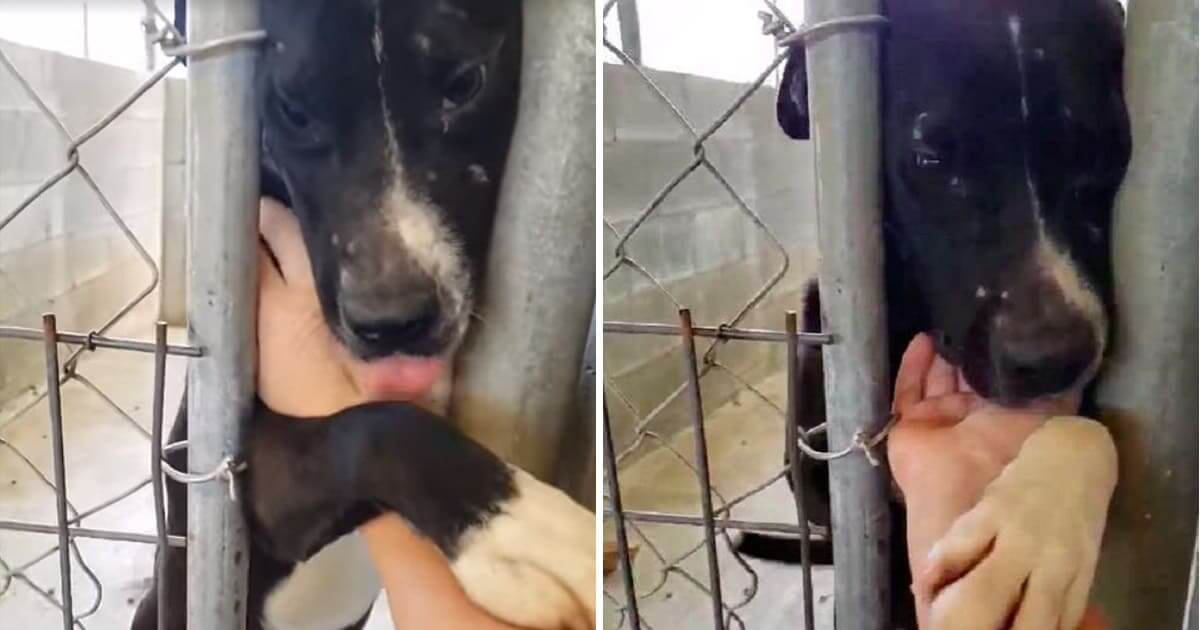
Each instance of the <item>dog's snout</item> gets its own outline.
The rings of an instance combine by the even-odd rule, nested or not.
[[[379,283],[348,290],[344,282],[341,297],[341,313],[345,327],[362,347],[369,358],[394,354],[431,355],[442,351],[439,333],[442,313],[436,286],[432,280],[423,277],[411,279],[402,283]]]
[[[1082,317],[1069,313],[1056,316],[1027,319],[1012,318],[999,327],[993,338],[993,358],[1003,398],[1018,400],[1027,400],[1064,391],[1077,383],[1095,360],[1099,343],[1091,325]]]

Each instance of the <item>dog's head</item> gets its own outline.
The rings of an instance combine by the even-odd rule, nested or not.
[[[1111,298],[1109,240],[1112,206],[1130,155],[1129,124],[1122,91],[1123,26],[1120,6],[1110,0],[1043,2],[1039,0],[903,0],[888,3],[889,26],[882,49],[883,151],[888,200],[885,218],[886,240],[919,292],[927,317],[924,327],[935,336],[941,355],[960,366],[967,381],[981,395],[1003,402],[1023,402],[1078,387],[1095,375],[1106,345]],[[785,70],[778,107],[780,124],[793,137],[809,136],[803,51],[797,48]]]
[[[487,252],[504,164],[514,126],[518,95],[522,9],[516,0],[262,0],[262,24],[268,35],[258,78],[258,94],[263,131],[264,191],[287,201],[299,219],[312,263],[318,295],[329,327],[352,353],[366,360],[391,355],[436,356],[453,349],[465,331]]]

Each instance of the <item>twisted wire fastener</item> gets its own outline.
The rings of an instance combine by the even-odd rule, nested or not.
[[[855,451],[861,451],[869,463],[874,467],[879,466],[880,460],[875,454],[874,449],[885,440],[888,434],[899,419],[899,414],[892,413],[886,423],[875,435],[868,437],[866,431],[861,428],[855,431],[848,446],[835,452],[827,452],[816,450],[806,442],[806,438],[825,432],[827,428],[827,423],[823,423],[803,432],[802,436],[797,435],[797,446],[806,456],[819,461],[829,461],[846,456]]]
[[[236,475],[247,469],[247,464],[236,460],[233,456],[227,455],[220,460],[213,470],[205,473],[196,473],[179,471],[171,466],[164,456],[177,450],[187,448],[188,442],[184,440],[165,445],[162,450],[164,457],[161,464],[164,474],[174,481],[185,484],[203,483],[218,480],[224,480],[228,485],[228,490],[231,501],[237,502]]]

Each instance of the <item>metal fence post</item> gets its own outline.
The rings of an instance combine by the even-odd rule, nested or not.
[[[1102,418],[1114,434],[1120,456],[1120,475],[1094,591],[1114,628],[1139,627],[1151,620],[1162,627],[1175,626],[1184,610],[1197,523],[1197,202],[1197,6],[1195,0],[1131,1],[1128,14],[1125,83],[1133,137],[1133,155],[1114,215],[1113,257],[1117,311],[1113,351],[1097,394]]]
[[[189,333],[194,343],[205,348],[205,355],[191,363],[188,376],[189,462],[192,471],[210,472],[240,453],[241,423],[253,403],[255,282],[259,156],[259,132],[253,97],[255,46],[241,44],[190,58],[188,90],[188,129],[191,263],[188,295]],[[246,532],[242,517],[225,483],[210,482],[188,485],[188,627],[199,630],[243,628],[245,624]],[[188,40],[199,43],[257,28],[257,3],[245,0],[192,0],[188,7]]]
[[[502,187],[480,319],[466,345],[455,384],[452,416],[464,431],[507,460],[545,480],[552,480],[567,424],[576,420],[574,400],[594,302],[595,226],[595,6],[587,0],[525,0],[524,5],[524,42],[519,116]]]
[[[616,6],[621,37],[622,48],[634,63],[642,64],[640,28],[640,22],[636,0],[616,0]]]
[[[821,250],[820,289],[825,329],[835,335],[835,342],[823,351],[830,450],[846,447],[860,428],[872,436],[887,422],[889,407],[886,323],[883,294],[883,248],[881,234],[880,106],[878,69],[879,47],[876,30],[842,29],[807,41],[807,63],[816,158],[816,182]],[[851,456],[830,462],[834,554],[838,562],[835,574],[835,611],[838,627],[857,630],[883,630],[888,627],[889,605],[888,553],[890,532],[886,466],[873,467],[863,456]],[[814,23],[841,17],[880,14],[879,0],[809,0],[805,20]]]

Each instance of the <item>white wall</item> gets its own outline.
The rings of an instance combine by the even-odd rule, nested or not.
[[[0,39],[127,68],[146,69],[147,58],[141,24],[145,9],[144,0],[0,0]],[[173,0],[157,0],[159,6],[167,16],[173,15]],[[163,59],[160,54],[156,58],[161,65]]]
[[[761,33],[761,22],[757,14],[767,8],[761,0],[637,0],[643,65],[650,68],[744,83],[752,81],[774,57],[776,52],[772,38]],[[776,4],[794,24],[803,20],[804,0],[777,0]],[[608,39],[619,47],[621,42],[618,12],[614,6],[605,21]],[[601,54],[604,63],[620,63],[611,52],[604,50]],[[770,77],[767,84],[776,85],[776,77]],[[607,0],[598,0],[598,5],[602,7]]]
[[[62,329],[86,331],[98,326],[150,281],[150,274],[81,176],[76,173],[61,181],[0,232],[0,323],[39,327],[41,312],[55,311]],[[81,149],[81,159],[114,207],[153,257],[159,250],[159,221],[163,184],[163,92],[161,86],[153,89]],[[0,41],[0,49],[74,134],[80,134],[135,89],[144,77],[141,73]],[[0,217],[6,216],[45,179],[66,164],[66,141],[7,71],[0,68]],[[41,350],[35,343],[0,341],[0,399],[41,379]]]

